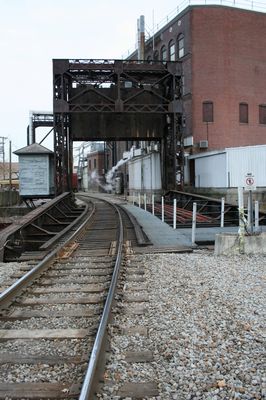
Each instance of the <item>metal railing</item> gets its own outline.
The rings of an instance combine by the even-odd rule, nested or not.
[[[147,35],[145,40],[148,40],[158,32],[162,28],[166,25],[179,14],[189,6],[219,5],[255,11],[266,13],[266,5],[265,1],[261,0],[183,0],[176,8],[169,12],[167,16],[153,26],[152,29],[147,29],[146,25],[145,31]],[[135,46],[129,49],[126,53],[122,55],[122,59],[127,58],[131,54],[138,48],[136,43]]]

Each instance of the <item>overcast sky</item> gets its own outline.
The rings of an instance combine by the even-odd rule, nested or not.
[[[52,58],[114,58],[119,59],[126,54],[128,49],[133,49],[136,41],[137,20],[143,13],[146,21],[146,27],[153,28],[153,14],[155,23],[159,23],[168,15],[174,16],[177,8],[184,0],[70,0],[0,0],[0,53],[1,57],[0,68],[1,79],[0,100],[0,136],[6,137],[12,141],[12,152],[27,145],[26,131],[29,119],[29,110],[35,110],[52,111]],[[38,127],[37,132],[37,143],[49,129],[42,131]],[[42,144],[51,148],[51,139]],[[8,141],[6,141],[6,152],[8,152]],[[266,0],[258,0],[262,3],[266,4]]]

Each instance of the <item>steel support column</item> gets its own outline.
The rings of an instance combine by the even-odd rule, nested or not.
[[[114,141],[159,140],[164,143],[163,164],[163,184],[165,189],[174,189],[176,185],[177,166],[182,169],[182,163],[177,158],[182,157],[183,152],[179,149],[182,145],[178,121],[182,111],[181,84],[181,62],[165,62],[139,63],[129,60],[86,60],[53,60],[54,84],[54,119],[55,151],[55,181],[57,195],[71,188],[72,158],[72,140],[79,140],[86,141],[95,140]],[[117,155],[112,154],[114,163]]]
[[[72,144],[69,135],[69,116],[64,113],[56,113],[54,116],[54,158],[55,188],[56,196],[64,192],[71,190],[71,184],[69,176],[72,172],[71,167],[72,163],[70,163],[70,149],[72,149]]]

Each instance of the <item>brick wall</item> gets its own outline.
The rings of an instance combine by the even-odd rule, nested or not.
[[[91,173],[91,172],[96,170],[99,176],[103,176],[104,174],[104,152],[100,151],[94,151],[96,152],[89,153],[87,157],[88,163],[88,172]]]
[[[266,14],[241,10],[232,8],[210,6],[208,7],[196,7],[192,9],[191,27],[192,59],[192,127],[194,138],[194,143],[208,139],[209,143],[208,150],[236,146],[266,144],[266,125],[259,125],[259,104],[266,104]],[[213,101],[214,107],[214,122],[206,124],[202,120],[202,101]],[[249,124],[239,124],[239,105],[242,101],[249,105]]]

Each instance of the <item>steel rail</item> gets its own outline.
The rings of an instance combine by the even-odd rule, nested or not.
[[[146,234],[144,234],[142,227],[138,222],[136,218],[122,205],[118,207],[122,208],[125,213],[128,217],[132,224],[134,228],[135,233],[138,245],[141,246],[147,246],[152,244]]]
[[[0,261],[5,261],[5,248],[9,243],[11,241],[15,239],[17,234],[21,238],[23,238],[23,232],[28,228],[37,222],[38,226],[38,220],[40,220],[47,215],[51,218],[50,212],[55,208],[62,205],[68,209],[67,202],[72,197],[71,193],[66,192],[50,201],[33,210],[28,214],[24,216],[18,221],[12,224],[5,229],[1,232],[0,243]],[[53,236],[51,239],[41,245],[40,249],[46,249],[46,247],[42,247],[45,243],[51,245],[55,243],[67,232],[67,230],[71,229],[72,225],[77,223],[84,215],[87,211],[86,208],[75,220],[69,223],[67,227],[57,232],[47,232],[48,234],[52,234]],[[65,206],[64,201],[66,201]]]
[[[123,205],[119,205],[117,204],[116,206],[123,210],[123,211],[127,216],[132,224],[134,229],[138,245],[141,246],[147,246],[152,244],[146,234],[144,234],[142,227],[138,222],[134,215],[127,210]],[[91,196],[81,195],[83,194],[76,196],[81,198],[83,197],[87,198],[90,197],[94,199],[99,199],[106,202],[110,203],[112,203],[105,199],[100,199],[99,197],[95,196]]]
[[[115,204],[105,201],[113,206],[118,214],[119,220],[119,238],[117,246],[117,256],[113,274],[109,290],[105,304],[102,316],[96,337],[90,357],[88,367],[85,376],[80,395],[79,400],[87,400],[92,399],[93,393],[95,386],[95,378],[96,370],[98,366],[98,362],[102,351],[107,326],[110,315],[119,273],[122,255],[123,243],[124,238],[123,231],[123,225],[121,213],[119,209]]]
[[[39,263],[31,270],[29,271],[8,288],[0,294],[0,309],[7,307],[16,296],[20,294],[22,290],[26,289],[34,280],[52,261],[56,256],[58,256],[62,248],[67,245],[71,242],[76,239],[76,238],[81,232],[84,228],[95,212],[95,204],[93,208],[89,214],[86,219],[70,237],[63,243],[58,246]]]

